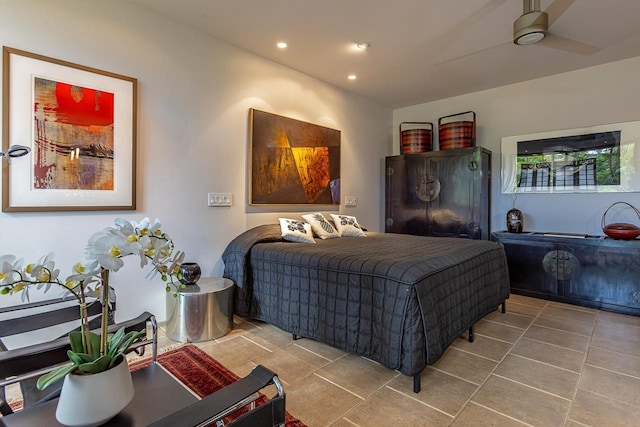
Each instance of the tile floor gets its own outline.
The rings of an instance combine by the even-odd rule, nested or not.
[[[309,426],[355,427],[378,426],[632,426],[640,426],[640,318],[514,295],[507,303],[507,313],[494,312],[476,324],[476,338],[474,344],[458,338],[437,363],[426,368],[422,375],[422,391],[418,394],[412,393],[412,379],[364,358],[352,355],[308,339],[292,340],[291,335],[267,324],[236,319],[235,329],[222,339],[196,344],[240,376],[246,375],[255,364],[262,364],[279,374],[287,394],[287,410]],[[164,337],[160,345],[176,344]]]

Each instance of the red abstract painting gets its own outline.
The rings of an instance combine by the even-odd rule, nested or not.
[[[93,190],[114,190],[114,94],[104,91],[36,77],[34,81],[34,189]]]

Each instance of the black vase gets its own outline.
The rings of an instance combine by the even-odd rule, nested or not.
[[[201,276],[201,269],[198,263],[192,262],[187,262],[180,265],[180,272],[182,276],[179,280],[182,284],[189,285],[195,285]]]
[[[519,209],[513,208],[507,212],[506,219],[507,231],[511,233],[521,233],[523,230],[523,214]]]

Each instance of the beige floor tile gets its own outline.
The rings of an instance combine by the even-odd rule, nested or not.
[[[580,321],[568,321],[562,318],[545,315],[541,315],[534,321],[534,325],[542,326],[587,336],[591,336],[595,327],[595,321],[588,322]]]
[[[540,326],[533,325],[525,332],[524,337],[530,339],[544,342],[578,351],[586,352],[588,348],[590,340],[590,337]]]
[[[363,398],[365,398],[400,374],[396,371],[387,368],[379,364],[359,356],[351,355],[347,355],[319,369],[315,372],[318,376],[322,377],[342,387]]]
[[[197,346],[228,368],[232,370],[235,366],[243,364],[264,354],[270,351],[250,341],[245,339],[241,335],[221,342],[213,342],[201,343]]]
[[[626,339],[630,339],[640,341],[640,326],[639,326],[616,322],[598,320],[593,336],[600,337],[614,336]]]
[[[596,347],[606,349],[614,349],[618,352],[633,356],[640,357],[640,341],[612,335],[613,336],[608,336],[600,335],[596,336],[594,335],[591,341],[591,347]]]
[[[489,375],[497,365],[497,362],[453,348],[449,348],[441,358],[437,362],[432,365],[433,368],[450,374],[475,384],[480,385]]]
[[[599,368],[589,365],[585,365],[579,385],[579,389],[595,392],[601,395],[632,405],[640,407],[640,378],[636,378]]]
[[[234,316],[232,329],[229,333],[224,336],[217,339],[216,341],[220,341],[220,342],[235,338],[248,332],[257,329],[258,327],[254,321],[248,321],[239,317]]]
[[[564,309],[565,308],[573,310],[587,312],[596,314],[600,312],[600,310],[594,308],[582,306],[571,304],[554,301],[549,301],[549,306],[556,307]]]
[[[283,331],[277,327],[265,324],[265,325],[247,332],[244,336],[244,338],[256,343],[273,351],[281,347],[291,344],[293,341],[291,334]]]
[[[515,302],[510,302],[508,306],[507,312],[526,316],[533,317],[538,316],[541,311],[543,307],[539,306],[534,306],[526,304],[522,304]]]
[[[509,307],[512,302],[516,303],[538,307],[543,307],[549,304],[549,301],[537,298],[534,298],[516,294],[511,294],[507,302],[507,311],[509,311]]]
[[[578,390],[577,394],[569,413],[569,419],[581,423],[582,425],[598,427],[600,426],[615,427],[637,427],[640,419],[640,408],[633,406],[583,390]]]
[[[597,312],[593,312],[581,310],[579,307],[574,306],[554,304],[550,304],[542,310],[541,315],[547,315],[573,321],[575,320],[585,322],[594,322],[597,316]]]
[[[383,426],[406,427],[436,427],[447,426],[453,418],[437,410],[417,401],[413,397],[405,395],[391,389],[384,387],[368,399],[345,414],[344,418],[362,427],[378,427]]]
[[[453,417],[458,413],[476,391],[478,386],[467,381],[462,380],[451,375],[427,367],[423,372],[421,376],[421,392],[416,394],[412,392],[412,378],[401,374],[386,386],[395,390],[408,395],[416,399],[448,414]]]
[[[471,401],[456,418],[451,425],[453,427],[522,427],[528,425],[508,417],[504,415],[488,409],[472,402]]]
[[[545,343],[531,340],[524,338],[514,346],[511,353],[549,364],[578,373],[580,373],[586,356],[585,353],[560,347]]]
[[[475,334],[480,335],[485,335],[485,336],[501,340],[511,343],[515,343],[522,336],[525,331],[525,329],[508,326],[494,322],[490,322],[485,320],[481,320],[474,325]]]
[[[342,350],[332,347],[328,345],[311,339],[306,338],[302,338],[297,340],[293,341],[294,344],[300,347],[304,348],[321,356],[330,360],[336,360],[342,357],[348,353]]]
[[[494,372],[494,374],[504,377],[567,399],[573,399],[580,376],[578,373],[569,371],[548,365],[540,362],[514,355],[508,355],[498,366]]]
[[[476,403],[487,407],[508,416],[535,426],[563,426],[570,405],[570,401],[515,382],[492,375],[471,400]]]
[[[502,341],[481,335],[476,335],[473,343],[470,343],[466,338],[458,338],[452,343],[452,347],[496,361],[502,360],[512,347],[513,344]]]
[[[634,376],[640,378],[640,357],[631,356],[613,351],[596,347],[591,347],[588,353],[586,363],[598,367]]]
[[[286,406],[288,411],[294,416],[298,418],[310,427],[328,426],[340,419],[352,408],[363,401],[351,393],[317,376],[312,374],[302,381],[298,381],[285,389],[286,394]]]
[[[640,316],[633,316],[616,313],[612,312],[604,311],[598,311],[598,321],[602,321],[618,323],[623,324],[636,326],[640,326]]]
[[[483,318],[483,320],[489,321],[502,324],[519,328],[525,329],[533,322],[534,318],[533,316],[527,316],[511,312],[503,313],[499,311],[494,311],[488,315]]]
[[[273,371],[284,381],[289,384],[293,384],[298,381],[302,380],[316,370],[330,363],[330,361],[298,346],[292,344],[281,348],[273,352],[267,353],[259,357],[252,359],[254,363],[263,365]]]

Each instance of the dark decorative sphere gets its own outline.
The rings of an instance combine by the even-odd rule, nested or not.
[[[180,265],[180,272],[183,278],[179,279],[182,284],[189,285],[195,285],[201,276],[201,269],[198,263],[192,262],[185,262]]]

